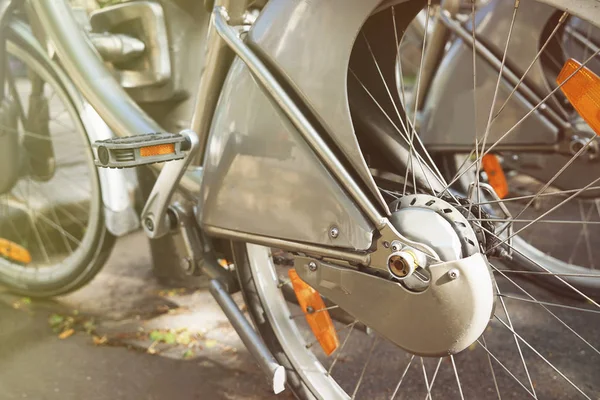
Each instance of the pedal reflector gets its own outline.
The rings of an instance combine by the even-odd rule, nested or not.
[[[508,186],[506,178],[501,165],[499,161],[497,156],[493,154],[488,154],[482,157],[482,167],[488,177],[488,181],[500,199],[505,198],[508,193]]]
[[[559,85],[562,84],[561,89],[569,101],[582,118],[584,119],[597,135],[600,135],[600,77],[586,67],[581,67],[582,64],[573,59],[569,59],[564,65],[556,80]]]
[[[21,246],[11,241],[6,239],[0,238],[0,256],[10,261],[15,262],[22,264],[29,264],[31,261],[31,256],[28,250]]]
[[[144,147],[140,147],[140,156],[143,157],[155,156],[159,155],[172,154],[176,153],[174,144],[163,144],[161,145],[156,145]]]
[[[97,156],[95,163],[98,167],[113,168],[121,168],[136,167],[142,165],[177,160],[185,157],[184,151],[189,150],[190,143],[185,136],[179,134],[163,133],[152,133],[125,137],[108,139],[94,142],[94,146]]]
[[[300,306],[313,333],[326,355],[330,355],[336,350],[339,345],[339,340],[336,331],[329,313],[326,309],[326,305],[318,292],[302,280],[294,269],[289,269],[288,274]]]

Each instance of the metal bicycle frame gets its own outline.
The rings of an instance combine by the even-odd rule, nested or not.
[[[61,1],[44,0],[31,2],[32,8],[39,19],[44,30],[51,40],[65,69],[79,89],[118,136],[160,131],[160,127],[136,104],[118,84],[105,67],[84,35],[77,34],[79,27],[71,15],[68,3]],[[268,73],[263,83],[293,122],[331,173],[372,223],[374,229],[379,231],[380,240],[389,241],[398,240],[416,247],[437,258],[433,250],[405,238],[392,227],[386,217],[365,193],[298,109],[281,88],[277,89],[277,81]],[[226,61],[231,55],[223,45],[221,40],[213,37],[209,44],[208,52],[211,57],[206,64],[214,66],[207,72],[216,71],[216,65],[227,66]],[[201,183],[201,176],[196,168],[185,172],[179,183],[179,189],[191,197],[196,196]],[[202,128],[210,126],[205,119],[211,117],[212,102],[216,102],[216,97],[213,93],[212,101],[207,104],[198,99],[194,123],[195,127]],[[214,12],[213,17],[215,23],[211,25],[211,30],[220,25],[224,41],[228,43],[227,34],[223,28],[224,20],[241,21],[242,15],[225,15],[221,12]],[[250,62],[264,72],[268,71],[245,45],[236,47],[238,56],[250,57]],[[204,75],[200,84],[200,93],[207,93],[217,89],[216,84],[212,83],[213,75]],[[237,4],[236,10],[243,11],[238,2],[223,1],[216,4],[224,7]],[[321,253],[318,246],[312,246],[315,254],[332,255],[331,249],[324,248]],[[239,232],[229,232],[223,235],[232,238],[241,238]],[[357,262],[357,256],[350,253],[344,258]],[[200,131],[200,145],[205,142],[205,132]],[[252,235],[243,234],[244,239],[252,242]],[[257,242],[265,243],[266,238],[256,237]],[[306,249],[306,244],[297,243],[298,248]],[[364,255],[358,258],[364,259]]]
[[[199,156],[203,156],[211,120],[224,79],[223,70],[228,68],[234,50],[236,54],[246,62],[262,85],[283,111],[344,190],[373,225],[374,232],[379,231],[378,235],[408,243],[389,223],[386,209],[382,214],[380,201],[367,194],[355,179],[356,171],[348,171],[295,104],[278,85],[276,80],[262,64],[254,52],[240,41],[236,42],[234,36],[223,27],[225,19],[237,24],[243,21],[246,1],[221,0],[216,2],[217,10],[213,16],[213,23],[209,26],[207,49],[208,58],[205,64],[205,71],[200,82],[192,126],[199,131]],[[85,36],[77,33],[80,29],[72,16],[68,5],[65,1],[47,0],[30,1],[31,7],[53,44],[66,71],[86,98],[118,136],[126,136],[143,132],[161,131],[161,127],[146,114],[127,94],[108,71]],[[182,177],[179,183],[179,190],[191,197],[197,197],[200,189],[202,176],[198,168],[190,168]],[[587,1],[573,2],[570,12],[574,15],[595,13],[600,15],[600,10]],[[249,233],[225,232],[219,234],[229,237],[251,240]],[[373,5],[364,8],[363,20],[376,6],[378,2],[372,1]],[[224,15],[220,7],[224,7],[234,14]],[[257,242],[266,243],[268,239],[256,237]],[[558,0],[543,0],[554,5]],[[330,249],[324,249],[324,254],[331,254]],[[161,164],[152,167],[161,169]],[[424,249],[428,253],[432,254],[430,249]],[[353,254],[350,259],[357,259]]]

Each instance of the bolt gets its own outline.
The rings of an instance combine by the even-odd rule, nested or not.
[[[146,217],[144,222],[145,224],[146,229],[151,232],[154,230],[154,224],[151,218],[150,217]]]
[[[388,269],[393,276],[398,279],[405,279],[411,275],[415,271],[416,267],[415,260],[411,253],[405,252],[393,252],[388,258]]]
[[[316,262],[312,261],[308,263],[308,266],[309,270],[313,272],[317,270],[318,266],[317,266]]]
[[[390,244],[388,241],[385,241],[384,240],[383,245],[385,248],[389,248]]]
[[[188,273],[192,272],[193,266],[192,260],[188,257],[182,257],[180,261],[180,265],[183,270]]]
[[[313,314],[315,311],[313,307],[309,306],[307,306],[306,311],[309,314]]]
[[[336,238],[339,236],[339,229],[335,226],[334,226],[330,229],[329,233],[331,237],[335,239]]]
[[[450,269],[452,270],[448,271],[448,275],[451,280],[453,280],[457,279],[460,275],[459,271],[456,269]]]

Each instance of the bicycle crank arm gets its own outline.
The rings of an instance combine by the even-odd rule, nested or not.
[[[299,276],[316,290],[355,318],[408,352],[422,356],[444,356],[458,353],[474,343],[484,331],[493,315],[495,300],[494,283],[485,257],[480,252],[463,259],[435,264],[427,267],[431,277],[429,286],[421,292],[409,290],[400,283],[355,270],[304,257],[295,258],[295,268]]]
[[[167,213],[169,202],[198,147],[199,142],[196,133],[190,130],[184,130],[180,134],[162,133],[147,134],[118,138],[114,138],[95,142],[93,146],[97,151],[96,165],[105,168],[130,168],[154,163],[172,161],[163,167],[147,200],[141,215],[142,225],[147,236],[152,239],[159,238],[167,234],[171,229],[171,223]]]

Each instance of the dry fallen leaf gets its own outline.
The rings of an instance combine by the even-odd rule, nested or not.
[[[155,347],[158,343],[158,341],[154,341],[148,348],[146,352],[149,354],[153,354],[151,355],[157,354],[158,351],[155,348]]]
[[[71,328],[69,329],[68,329],[59,334],[59,339],[65,339],[73,335],[75,331],[75,330]]]
[[[102,345],[107,343],[108,341],[108,339],[106,335],[104,335],[100,337],[98,336],[93,336],[93,341],[94,345]]]

